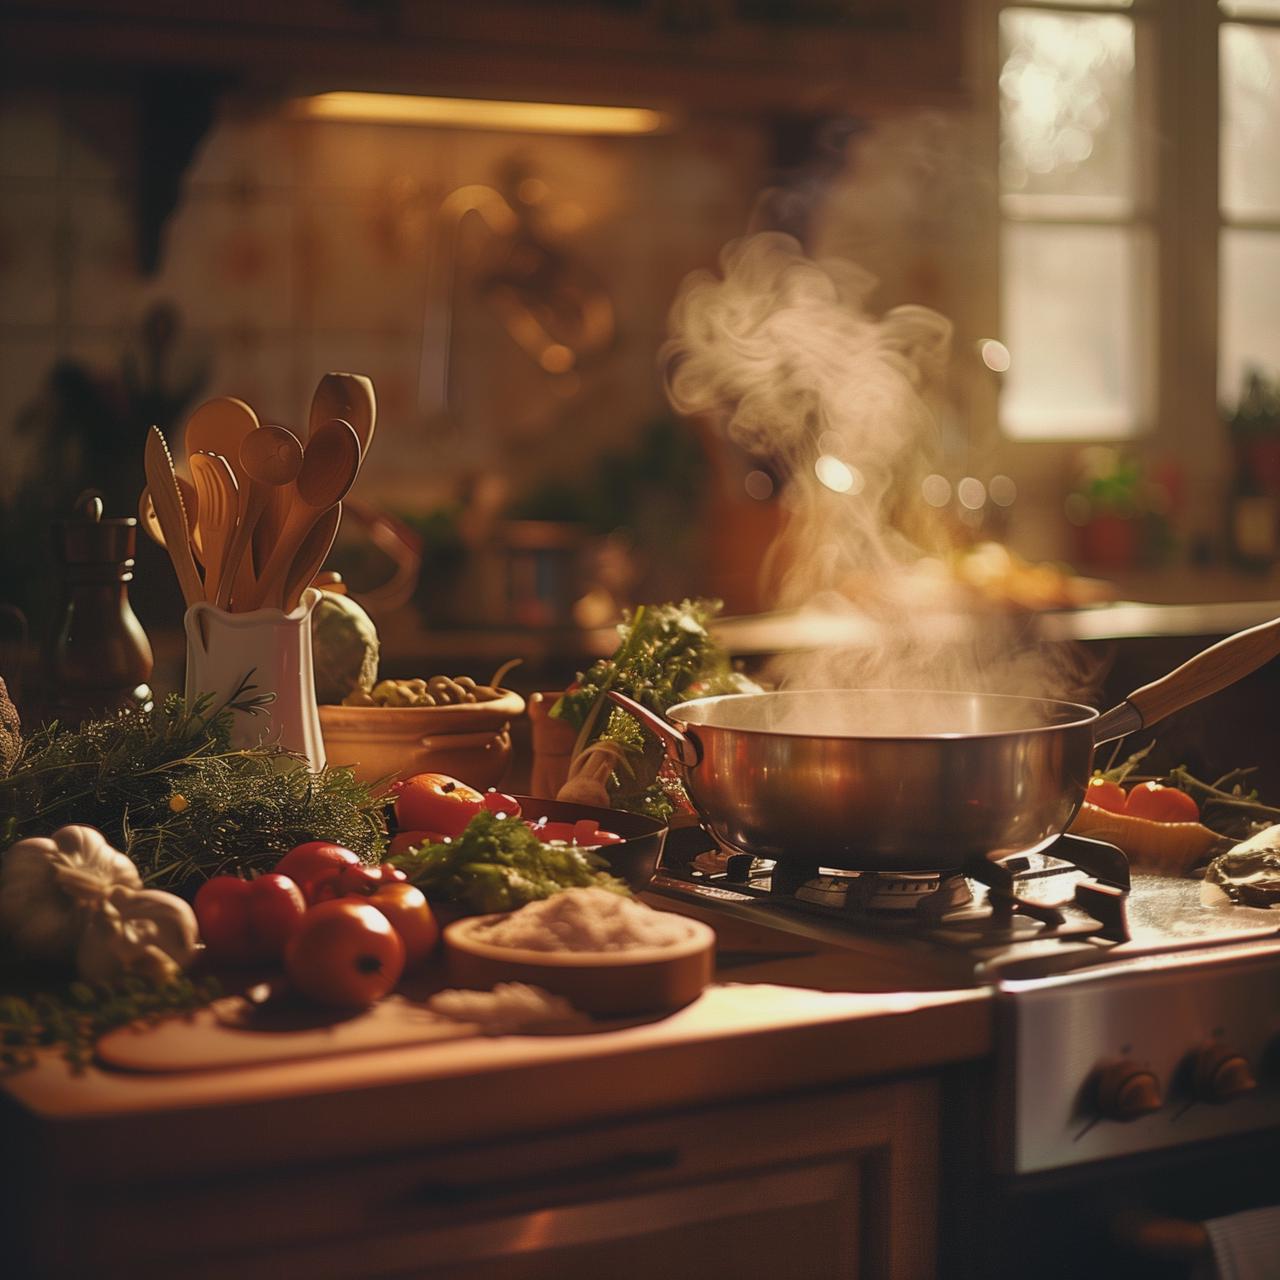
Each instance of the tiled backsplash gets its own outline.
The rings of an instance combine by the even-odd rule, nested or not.
[[[617,139],[547,137],[302,121],[278,107],[227,102],[190,164],[153,279],[138,271],[132,193],[138,164],[135,106],[126,94],[12,92],[0,96],[0,437],[10,463],[3,487],[21,482],[21,456],[13,451],[12,424],[37,394],[56,357],[74,357],[105,373],[114,370],[150,303],[173,302],[182,316],[187,361],[208,360],[207,394],[239,394],[267,420],[299,422],[318,376],[331,368],[367,372],[379,397],[379,433],[358,492],[403,506],[426,505],[447,488],[453,463],[503,451],[520,471],[553,470],[624,442],[664,405],[654,360],[675,288],[688,269],[713,264],[720,245],[742,231],[764,175],[763,137],[749,124],[698,124],[665,136]],[[503,166],[518,156],[545,186],[540,220],[547,240],[594,271],[613,300],[619,324],[615,347],[571,385],[542,371],[512,342],[460,271],[454,331],[460,446],[446,450],[417,402],[428,256],[440,201],[464,183],[496,183]],[[482,234],[473,226],[460,237],[464,249]]]

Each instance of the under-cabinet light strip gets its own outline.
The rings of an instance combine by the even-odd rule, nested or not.
[[[660,130],[668,121],[662,113],[646,108],[613,106],[488,100],[342,91],[325,93],[295,100],[296,113],[310,118],[354,122],[396,123],[543,133],[606,134],[646,134]]]

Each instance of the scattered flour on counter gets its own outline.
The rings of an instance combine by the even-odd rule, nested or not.
[[[474,929],[475,940],[496,946],[535,951],[596,953],[667,947],[686,941],[690,936],[690,925],[679,916],[656,910],[621,895],[598,888],[572,888],[527,905],[509,915]]]
[[[578,1021],[584,1018],[569,1002],[538,987],[516,982],[498,983],[492,991],[453,989],[442,991],[431,997],[427,1003],[432,1012],[454,1021],[476,1024],[487,1035],[502,1035],[545,1024]]]

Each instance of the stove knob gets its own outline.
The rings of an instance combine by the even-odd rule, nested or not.
[[[1211,1041],[1194,1052],[1192,1064],[1192,1090],[1199,1101],[1218,1103],[1229,1101],[1255,1089],[1257,1083],[1249,1063],[1244,1056],[1235,1052],[1220,1041]]]
[[[1150,1069],[1130,1059],[1118,1059],[1100,1065],[1093,1075],[1093,1095],[1096,1112],[1101,1118],[1119,1121],[1132,1121],[1160,1109],[1164,1101],[1159,1079]]]

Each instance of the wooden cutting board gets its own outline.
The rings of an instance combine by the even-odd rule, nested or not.
[[[478,1027],[441,1017],[399,995],[392,995],[369,1009],[348,1016],[295,1009],[267,1012],[255,1010],[241,997],[225,997],[206,1008],[148,1026],[130,1025],[108,1033],[97,1044],[97,1058],[102,1065],[131,1071],[155,1073],[215,1070],[457,1039],[478,1035]]]

